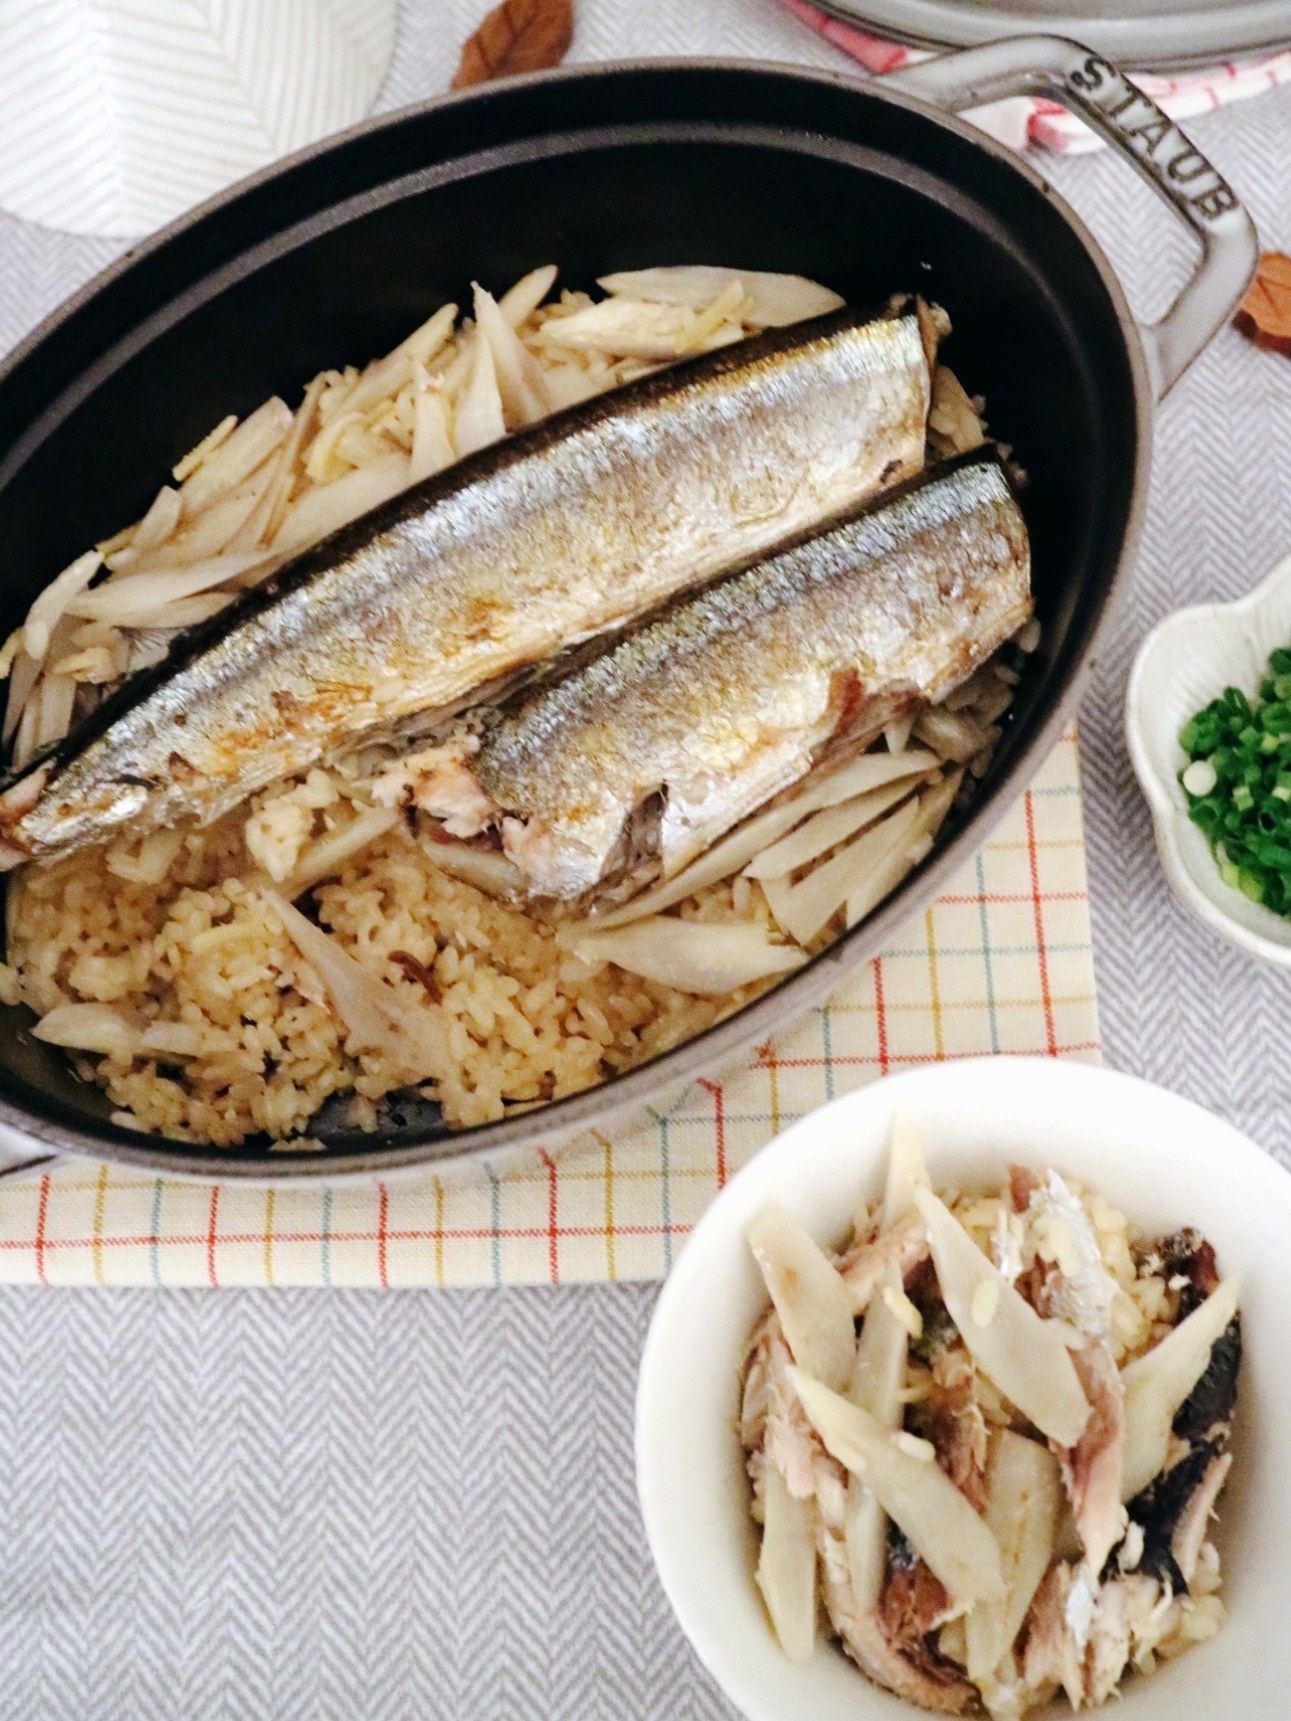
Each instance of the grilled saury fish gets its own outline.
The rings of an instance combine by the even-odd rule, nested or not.
[[[551,418],[450,468],[326,540],[198,631],[159,668],[136,678],[98,710],[81,731],[0,795],[0,865],[65,853],[116,834],[217,817],[263,786],[418,713],[447,713],[566,645],[617,623],[922,469],[930,389],[929,362],[915,311],[870,321],[846,310],[703,356]]]
[[[572,899],[603,879],[632,815],[653,798],[663,798],[655,842],[665,877],[674,873],[750,812],[806,774],[826,750],[871,739],[916,701],[941,699],[1023,624],[1032,611],[1026,526],[998,457],[980,453],[960,459],[687,599],[585,666],[526,699],[478,737],[439,750],[444,764],[416,789],[419,806],[455,818],[461,835],[494,823],[534,893]]]

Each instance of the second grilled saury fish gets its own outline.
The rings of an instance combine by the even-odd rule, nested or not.
[[[623,854],[622,837],[631,815],[652,797],[664,798],[656,846],[665,877],[672,875],[753,810],[806,774],[825,750],[845,740],[864,744],[917,700],[938,701],[1026,622],[1032,610],[1028,532],[998,458],[976,454],[950,462],[903,491],[691,597],[588,665],[527,700],[484,735],[479,751],[465,760],[476,787],[476,822],[500,824],[505,850],[526,874],[533,893],[569,899],[589,890]],[[464,814],[461,765],[444,772],[442,810]],[[433,781],[416,798],[435,812]]]
[[[233,606],[162,667],[125,688],[90,718],[86,730],[0,795],[0,868],[181,821],[210,822],[262,787],[414,713],[459,710],[471,695],[576,640],[642,613],[676,592],[921,469],[930,392],[929,363],[914,310],[871,321],[847,310],[707,355],[562,413],[445,471],[330,538]]]

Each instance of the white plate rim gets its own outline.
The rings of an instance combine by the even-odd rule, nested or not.
[[[1087,45],[1120,64],[1159,72],[1221,65],[1235,58],[1251,58],[1291,46],[1291,25],[1285,0],[1242,0],[1235,5],[1218,2],[1199,10],[1179,10],[1167,4],[1156,15],[1118,18],[1082,15],[1060,0],[1030,0],[1034,15],[1028,16],[1003,5],[962,3],[958,0],[813,0],[820,10],[852,25],[872,29],[910,45],[935,51],[976,45],[1004,37],[1031,34],[1059,35]]]

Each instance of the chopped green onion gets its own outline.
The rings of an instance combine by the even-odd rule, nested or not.
[[[1238,884],[1243,894],[1256,903],[1263,901],[1265,888],[1263,880],[1254,872],[1243,867],[1239,872]]]
[[[1221,824],[1221,812],[1213,800],[1206,798],[1193,803],[1190,809],[1190,816],[1209,836],[1214,837]]]
[[[1182,727],[1179,738],[1186,760],[1178,779],[1188,800],[1188,815],[1209,840],[1225,885],[1291,919],[1291,646],[1273,652],[1254,701],[1239,689],[1230,686]]]

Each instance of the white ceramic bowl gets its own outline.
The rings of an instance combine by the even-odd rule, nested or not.
[[[1282,561],[1248,596],[1234,603],[1198,605],[1172,614],[1147,636],[1135,659],[1126,699],[1126,735],[1135,772],[1151,809],[1157,846],[1168,882],[1179,900],[1229,941],[1269,961],[1291,968],[1291,923],[1224,883],[1205,834],[1188,818],[1187,799],[1177,777],[1187,760],[1177,738],[1186,721],[1232,684],[1253,697],[1263,677],[1271,650],[1291,644],[1291,555]]]
[[[907,1108],[921,1128],[933,1185],[990,1186],[1009,1160],[1061,1170],[1098,1189],[1151,1232],[1198,1224],[1214,1244],[1222,1271],[1240,1273],[1245,1358],[1239,1391],[1232,1486],[1223,1497],[1219,1540],[1230,1616],[1221,1634],[1143,1680],[1131,1678],[1115,1714],[1127,1721],[1284,1721],[1291,1698],[1291,1370],[1286,1362],[1291,1289],[1291,1178],[1249,1140],[1201,1108],[1134,1078],[1079,1064],[996,1057],[919,1068],[855,1092],[809,1116],[770,1144],[726,1187],[696,1226],[661,1293],[643,1354],[637,1398],[637,1478],[647,1535],[664,1589],[696,1652],[729,1697],[753,1721],[909,1721],[914,1709],[871,1685],[840,1652],[821,1641],[807,1666],[790,1665],[775,1641],[754,1582],[756,1546],[737,1424],[739,1366],[746,1338],[767,1299],[745,1241],[746,1226],[769,1200],[783,1203],[823,1245],[842,1240],[857,1196],[879,1196],[893,1108]]]

